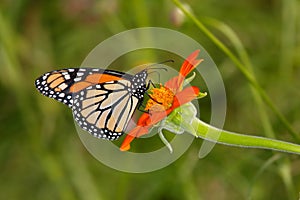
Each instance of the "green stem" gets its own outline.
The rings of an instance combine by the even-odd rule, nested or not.
[[[286,118],[281,113],[273,103],[269,97],[265,92],[263,89],[249,71],[245,68],[243,64],[226,46],[216,37],[205,27],[203,23],[202,23],[190,12],[181,4],[179,0],[172,0],[177,7],[192,21],[193,21],[198,28],[218,47],[231,59],[246,78],[250,83],[257,91],[265,102],[277,116],[282,123],[296,140],[300,142],[300,138],[297,132],[293,130],[292,126],[290,124]]]
[[[192,122],[192,127],[195,129],[197,136],[203,139],[211,141],[216,143],[221,144],[232,146],[247,148],[255,148],[275,150],[276,151],[289,153],[300,154],[300,145],[295,144],[278,140],[261,137],[241,134],[236,133],[219,129],[209,125],[197,118],[194,118]]]

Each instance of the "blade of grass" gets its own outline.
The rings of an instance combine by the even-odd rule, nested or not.
[[[282,5],[282,16],[281,31],[282,29],[281,38],[281,43],[280,66],[280,72],[281,76],[286,80],[283,80],[289,84],[291,84],[293,73],[293,60],[296,50],[296,43],[297,45],[296,39],[297,29],[296,31],[298,21],[297,14],[297,8],[299,8],[299,1],[293,0],[288,1],[281,1]],[[278,163],[278,171],[283,181],[287,191],[288,196],[290,200],[296,199],[296,195],[291,168],[290,160],[287,158]]]
[[[81,151],[79,151],[78,146],[73,141],[69,141],[66,145],[65,151],[62,155],[61,160],[61,162],[64,162],[64,165],[71,178],[71,182],[73,183],[74,187],[80,198],[81,199],[91,200],[96,199],[104,199],[100,194],[98,191],[97,184],[94,180],[89,170]],[[74,161],[76,161],[77,165],[74,165]]]
[[[297,43],[296,40],[296,34],[297,12],[297,1],[295,0],[290,0],[288,1],[281,1],[282,3],[282,21],[281,25],[282,25],[281,31],[282,29],[281,36],[281,43],[280,64],[280,72],[281,76],[286,80],[284,81],[290,81],[292,76],[293,70],[293,58],[295,50],[295,47]]]
[[[279,174],[281,177],[283,181],[287,191],[288,196],[290,200],[296,199],[296,191],[294,186],[293,179],[291,175],[292,174],[291,169],[291,167],[290,160],[287,158],[283,160],[283,162],[278,163]]]
[[[43,169],[45,174],[46,174],[49,182],[55,187],[58,197],[62,199],[75,199],[75,196],[72,188],[68,181],[65,178],[63,167],[60,162],[53,154],[43,151],[45,152],[40,152],[38,156],[39,158],[40,163]]]
[[[230,27],[223,23],[214,19],[206,19],[205,22],[217,29],[225,35],[231,42],[235,48],[237,53],[244,64],[248,69],[251,74],[256,78],[254,73],[253,72],[253,66],[245,49],[242,43],[239,39],[237,35],[235,33]],[[251,86],[251,90],[255,101],[258,107],[258,113],[259,111],[261,121],[263,125],[264,132],[266,136],[271,138],[275,138],[275,134],[267,114],[266,108],[261,98],[255,89],[250,85]],[[281,166],[285,166],[285,168],[289,168],[290,166],[288,159],[284,159],[286,160],[279,160],[275,162],[279,165],[278,168],[278,172],[282,179],[290,197],[289,199],[295,199],[295,190],[293,186],[293,182],[292,175],[290,170],[286,170],[282,173],[283,171]]]
[[[236,51],[244,65],[252,75],[256,81],[256,79],[255,75],[253,71],[253,66],[250,60],[247,52],[239,38],[233,30],[228,26],[226,24],[215,19],[208,18],[206,19],[205,20],[205,24],[206,23],[220,31],[222,33],[229,39]],[[258,109],[257,109],[259,113],[260,119],[263,125],[264,132],[268,137],[275,138],[275,135],[268,117],[267,114],[266,107],[265,107],[261,98],[259,94],[251,84],[250,87],[254,99],[258,107]]]
[[[282,157],[282,155],[278,154],[276,154],[274,155],[267,160],[265,162],[260,168],[254,177],[251,181],[249,189],[247,196],[247,199],[250,200],[252,199],[252,196],[251,195],[253,191],[253,186],[254,188],[255,183],[263,172],[269,167],[272,165]]]
[[[198,28],[218,47],[231,59],[246,78],[249,82],[256,90],[260,95],[264,101],[271,109],[277,116],[278,118],[287,129],[296,141],[300,142],[300,138],[298,134],[292,127],[288,120],[285,117],[277,108],[263,89],[252,75],[244,66],[242,62],[234,55],[232,51],[231,51],[217,38],[206,28],[202,22],[201,22],[189,11],[177,0],[172,0],[175,5],[192,21],[193,21]]]

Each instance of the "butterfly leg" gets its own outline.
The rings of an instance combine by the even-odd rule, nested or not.
[[[147,83],[146,89],[147,91],[150,87],[151,84],[152,86],[152,87],[156,88],[155,84],[151,81],[153,80],[149,80],[148,85]]]
[[[150,87],[151,84],[155,89],[157,87],[155,85],[150,79],[146,87],[146,89],[147,91]],[[151,95],[147,92],[144,93],[147,94],[150,99],[159,104],[163,104],[160,102],[159,102],[153,98],[152,99]]]
[[[144,113],[147,113],[151,115],[151,114],[149,110],[145,110],[146,106],[141,103],[144,101],[141,101],[138,106],[138,110]],[[161,104],[163,103],[159,102],[153,98],[151,96],[149,93],[144,93],[147,94],[149,98],[158,104],[163,105]],[[141,107],[144,107],[144,109],[139,108]]]

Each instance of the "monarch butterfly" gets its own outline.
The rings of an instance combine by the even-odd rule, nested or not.
[[[112,70],[108,70],[93,68],[69,68],[67,69],[56,70],[44,74],[35,80],[35,85],[39,92],[46,96],[61,102],[67,105],[72,109],[74,118],[80,127],[96,137],[111,140],[118,139],[124,132],[134,111],[140,104],[143,101],[144,95],[148,87],[146,80],[148,76],[147,69],[141,71],[134,75]]]

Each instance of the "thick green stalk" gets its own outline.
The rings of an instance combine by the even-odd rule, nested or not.
[[[166,129],[176,134],[180,134],[184,131],[188,132],[196,137],[204,139],[215,143],[245,148],[256,148],[273,150],[283,152],[296,154],[300,154],[300,145],[282,141],[263,137],[254,136],[231,132],[214,127],[202,121],[196,117],[197,110],[192,103],[187,103],[175,109],[167,118],[160,122],[161,130]]]
[[[209,125],[195,117],[192,122],[192,126],[196,132],[197,136],[203,139],[211,141],[216,143],[221,144],[232,146],[248,148],[255,148],[275,150],[276,151],[289,153],[300,154],[300,145],[295,144],[278,140],[261,137],[241,134],[219,129]]]

